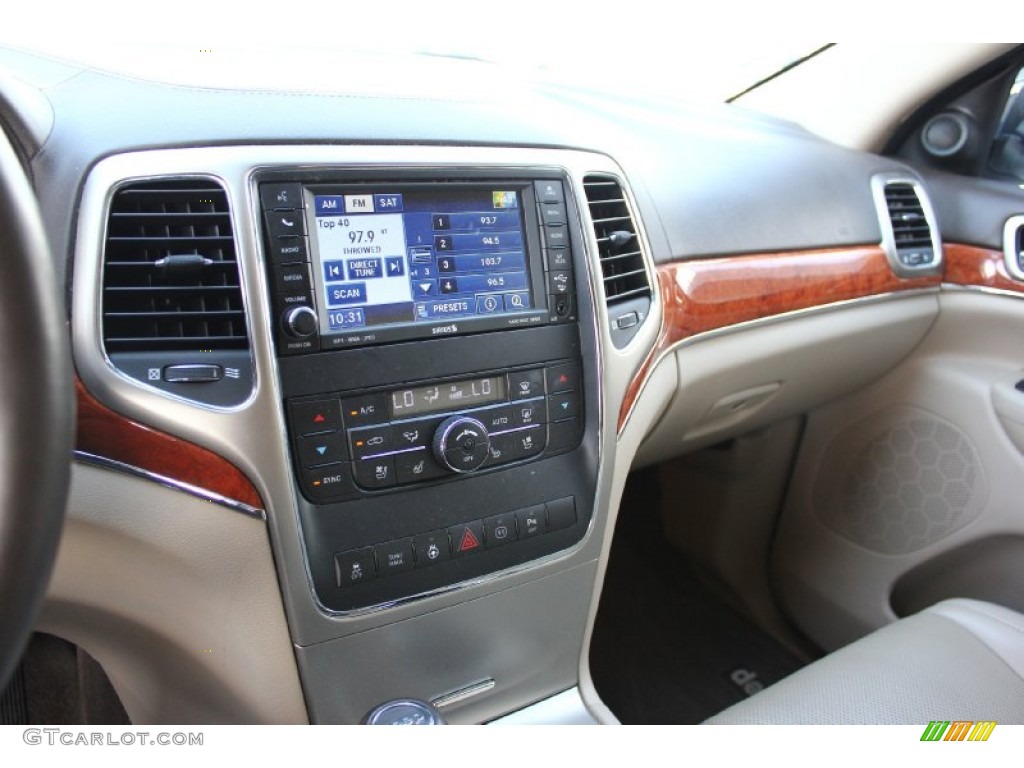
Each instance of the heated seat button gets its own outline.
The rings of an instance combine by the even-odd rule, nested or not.
[[[304,467],[312,467],[340,462],[346,459],[345,445],[341,433],[336,432],[297,438],[297,442],[300,464]]]
[[[338,399],[325,399],[315,401],[295,402],[291,403],[291,425],[294,432],[299,435],[305,435],[338,430],[341,426],[341,411]]]
[[[543,424],[523,429],[518,429],[498,435],[492,435],[487,462],[487,466],[497,465],[520,460],[538,454],[544,449],[546,442],[546,434]]]
[[[577,520],[574,497],[568,497],[549,502],[545,505],[547,509],[548,517],[548,529],[553,531],[574,526]]]
[[[482,521],[478,520],[472,522],[451,527],[448,531],[455,557],[460,557],[481,550],[484,545],[484,530]]]
[[[511,439],[511,448],[508,460],[512,461],[530,457],[539,453],[544,449],[546,441],[546,432],[542,424],[508,433],[507,434]]]
[[[413,542],[412,538],[408,538],[376,545],[375,550],[376,558],[379,574],[383,576],[412,569],[414,565],[413,558]]]
[[[488,548],[499,546],[515,541],[517,537],[515,515],[510,513],[489,517],[484,520],[485,541]]]
[[[377,489],[390,487],[396,484],[394,460],[391,456],[382,456],[369,459],[364,459],[353,462],[355,477],[359,486],[370,489]]]
[[[403,484],[425,481],[448,475],[447,471],[439,465],[430,451],[424,448],[423,450],[405,452],[393,455],[397,482]]]
[[[514,441],[516,432],[506,432],[506,433],[490,435],[489,441],[488,456],[484,466],[492,466],[506,463],[515,460],[515,448]]]
[[[544,505],[535,505],[524,509],[516,510],[515,515],[520,539],[524,539],[542,534],[546,531],[547,525],[547,520],[546,509]]]
[[[338,587],[346,587],[374,579],[376,575],[376,571],[373,548],[366,548],[335,554],[335,563]]]
[[[413,538],[416,567],[424,567],[451,559],[451,551],[447,530],[441,530],[418,535]]]

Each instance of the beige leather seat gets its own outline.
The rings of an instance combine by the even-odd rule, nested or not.
[[[875,632],[835,652],[707,721],[713,724],[926,724],[933,720],[984,720],[1024,725],[1024,615],[993,604],[973,600],[957,599],[943,602]]]

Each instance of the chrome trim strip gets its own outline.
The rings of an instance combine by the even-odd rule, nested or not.
[[[1007,270],[1016,279],[1024,281],[1024,269],[1021,268],[1018,250],[1018,231],[1024,227],[1024,215],[1016,215],[1007,219],[1004,226],[1003,249]]]
[[[620,434],[625,430],[654,369],[658,367],[668,355],[675,353],[678,349],[713,338],[755,328],[771,325],[805,317],[860,306],[927,294],[938,294],[940,289],[937,285],[933,288],[922,288],[888,292],[804,308],[726,326],[699,333],[681,340],[669,346],[658,355],[649,368],[618,433]]]
[[[578,687],[574,687],[524,708],[489,722],[488,725],[497,726],[520,725],[597,725],[601,724],[586,707]]]
[[[265,521],[266,515],[264,510],[226,497],[220,494],[119,461],[79,450],[74,450],[75,460],[89,465],[125,474],[160,484],[165,487],[185,493],[205,501],[210,502],[250,517]]]
[[[430,702],[435,708],[440,709],[451,706],[488,691],[492,690],[496,684],[494,678],[492,678],[473,684],[444,695],[437,697]]]
[[[1024,299],[1024,284],[1019,292],[1001,288],[995,288],[987,286],[969,285],[949,283],[942,283],[941,288],[943,292],[963,292],[976,293],[1007,298]]]

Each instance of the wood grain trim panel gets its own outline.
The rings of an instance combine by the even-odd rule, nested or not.
[[[84,452],[123,463],[180,482],[210,491],[228,499],[259,509],[263,508],[262,500],[256,488],[244,473],[225,459],[202,447],[147,427],[118,414],[98,402],[85,388],[81,381],[76,378],[77,414],[76,448]]]
[[[741,323],[780,315],[799,310],[899,291],[938,287],[942,281],[939,276],[905,279],[894,275],[881,246],[749,255],[663,264],[657,268],[658,285],[663,304],[662,326],[657,341],[630,384],[620,410],[618,428],[620,433],[654,363],[671,347],[689,337]]]
[[[1008,272],[1003,251],[961,244],[947,243],[943,248],[946,265],[944,282],[952,284],[1001,290],[1024,294],[1024,283],[1013,278]]]

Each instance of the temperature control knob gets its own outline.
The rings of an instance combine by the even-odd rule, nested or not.
[[[308,306],[303,305],[292,308],[285,312],[282,323],[287,334],[296,339],[303,339],[314,335],[317,330],[317,317],[315,312]]]
[[[457,473],[468,473],[480,468],[487,459],[490,444],[488,432],[482,423],[473,418],[465,416],[454,416],[447,419],[439,425],[434,437],[433,450],[437,459],[442,465]]]

